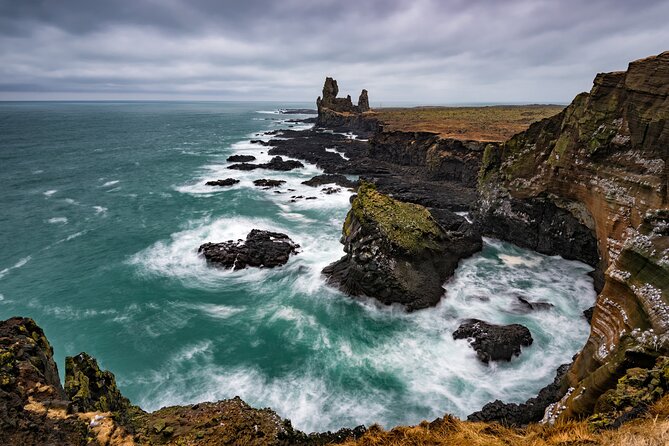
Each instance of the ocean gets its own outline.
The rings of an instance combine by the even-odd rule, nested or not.
[[[62,378],[65,357],[85,350],[116,375],[120,391],[145,410],[239,396],[254,407],[271,407],[302,431],[325,430],[376,422],[387,427],[430,420],[449,412],[462,418],[491,400],[524,401],[553,379],[557,366],[570,360],[586,341],[590,329],[581,312],[593,304],[595,297],[588,265],[535,253],[487,238],[482,252],[462,262],[454,277],[445,285],[446,295],[437,307],[406,314],[401,307],[379,305],[368,299],[353,299],[325,285],[319,271],[344,253],[338,237],[349,206],[350,192],[328,195],[300,183],[321,172],[313,165],[290,172],[228,170],[226,158],[233,154],[252,154],[262,161],[269,158],[267,148],[249,140],[271,138],[263,132],[289,127],[295,116],[278,114],[278,108],[314,107],[310,104],[201,102],[0,102],[0,319],[21,316],[34,318],[51,340]],[[196,250],[201,243],[243,238],[253,228],[284,232],[301,245],[301,252],[281,268],[226,271],[208,266]],[[496,323],[521,323],[530,329],[535,342],[509,363],[482,364],[465,340],[453,341],[452,333],[464,319],[473,317]],[[519,295],[554,304],[551,310],[521,313],[515,304]],[[260,178],[285,179],[284,195],[254,187],[252,181]],[[204,186],[205,181],[232,177],[242,181],[229,189]],[[318,199],[291,201],[291,195],[314,196]]]

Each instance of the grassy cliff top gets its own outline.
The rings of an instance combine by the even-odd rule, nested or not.
[[[409,253],[417,253],[426,248],[438,248],[442,231],[429,212],[425,207],[416,204],[401,202],[378,192],[373,184],[363,182],[358,189],[358,194],[352,205],[351,211],[361,224],[375,224],[387,238],[394,244]],[[344,228],[346,232],[351,219],[347,218]]]
[[[559,113],[565,107],[560,105],[504,105],[502,106],[468,107],[425,107],[403,108],[383,108],[375,109],[376,116],[384,123],[384,130],[391,131],[395,130],[404,131],[425,131],[437,133],[442,137],[466,140],[473,140],[490,142],[505,141],[515,134],[525,130],[532,123]]]

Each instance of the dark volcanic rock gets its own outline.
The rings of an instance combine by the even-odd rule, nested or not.
[[[228,178],[226,179],[222,179],[211,181],[206,182],[205,185],[210,186],[217,186],[224,187],[231,186],[240,182],[241,181],[233,178]]]
[[[554,381],[540,390],[537,396],[529,399],[524,403],[519,404],[515,403],[505,403],[499,400],[494,401],[486,404],[481,410],[468,415],[467,421],[498,422],[506,426],[523,426],[533,422],[538,422],[543,418],[546,407],[562,398],[566,392],[566,387],[564,384],[564,378],[569,368],[570,364],[563,364],[557,370]]]
[[[305,166],[301,162],[294,160],[285,160],[280,156],[274,156],[268,163],[258,164],[245,163],[235,164],[228,166],[228,169],[242,170],[245,171],[257,169],[265,169],[279,171],[289,171],[297,168],[301,168]]]
[[[260,187],[272,188],[273,187],[278,187],[287,182],[283,180],[265,179],[259,179],[253,181],[254,185]]]
[[[308,180],[301,183],[312,187],[316,187],[327,184],[335,184],[342,187],[349,188],[356,188],[359,182],[350,180],[344,175],[338,174],[321,174],[314,177]]]
[[[456,230],[445,230],[426,208],[418,205],[400,202],[378,192],[372,184],[362,183],[344,223],[342,239],[346,255],[323,270],[329,282],[351,295],[373,297],[386,304],[401,303],[410,311],[435,305],[444,293],[442,284],[454,271],[460,259],[469,256],[481,249],[482,242],[479,234],[462,217],[452,216],[456,220],[460,217],[460,224]]]
[[[470,344],[477,353],[478,358],[486,364],[490,361],[503,360],[510,361],[513,356],[518,356],[521,351],[521,346],[527,346],[531,345],[533,341],[530,331],[525,327],[519,324],[501,325],[490,324],[481,320],[472,319],[462,324],[453,334],[453,339],[471,339]]]
[[[548,302],[532,302],[528,300],[522,296],[516,296],[517,301],[521,310],[530,311],[544,310],[548,310],[554,307],[554,305]]]
[[[256,157],[251,155],[233,155],[227,158],[228,163],[229,162],[234,162],[239,163],[250,162],[256,160]]]
[[[326,187],[328,188],[324,188],[320,191],[328,195],[329,195],[341,192],[341,190],[340,188],[330,187]]]
[[[117,387],[114,375],[110,372],[100,370],[96,360],[84,352],[74,357],[66,357],[65,364],[65,391],[71,402],[70,411],[74,413],[81,413],[94,411],[107,412],[124,412],[131,408],[130,401],[122,395]]]
[[[263,168],[263,165],[258,164],[244,163],[240,163],[238,164],[234,164],[227,167],[228,169],[246,171],[254,170],[256,169]]]
[[[583,315],[588,322],[589,323],[591,323],[595,307],[593,306],[583,311]]]
[[[287,262],[291,254],[296,254],[299,246],[295,243],[285,234],[254,229],[247,235],[246,240],[230,241],[219,243],[205,243],[199,247],[198,252],[202,253],[208,262],[225,268],[242,269],[248,266],[253,267],[265,267],[270,268],[283,265]]]

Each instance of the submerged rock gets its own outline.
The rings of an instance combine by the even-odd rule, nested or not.
[[[230,268],[237,270],[248,267],[265,267],[270,268],[283,265],[288,261],[290,255],[298,252],[299,245],[295,243],[285,234],[274,232],[253,229],[247,236],[245,241],[239,240],[220,243],[205,243],[199,247],[198,252],[203,254],[207,262],[225,268]]]
[[[530,301],[522,296],[516,296],[517,306],[520,310],[525,312],[534,311],[548,310],[554,307],[554,305],[548,302],[543,302],[539,301],[535,302]]]
[[[453,218],[460,223],[448,229],[443,228],[425,207],[414,204],[400,202],[378,192],[373,184],[363,183],[358,190],[344,224],[342,239],[346,255],[323,270],[329,283],[352,295],[373,297],[386,304],[401,303],[410,311],[435,305],[444,293],[442,284],[454,271],[460,259],[480,250],[482,245],[481,238],[471,225],[462,218],[453,214]]]
[[[256,157],[251,155],[233,155],[227,158],[228,163],[229,162],[242,162],[240,163],[248,162],[256,160]]]
[[[518,356],[521,352],[521,346],[528,346],[532,344],[533,340],[529,329],[519,324],[501,325],[492,324],[482,321],[476,319],[472,319],[462,324],[453,334],[453,339],[469,339],[470,344],[476,352],[479,359],[485,363],[492,361],[503,360],[510,361],[513,356]]]
[[[226,179],[222,179],[211,181],[206,182],[205,185],[209,186],[213,186],[226,187],[231,186],[240,182],[241,181],[233,178],[228,178]]]
[[[262,187],[269,188],[278,187],[286,183],[287,182],[283,180],[267,179],[259,179],[253,181],[253,184],[258,187]]]

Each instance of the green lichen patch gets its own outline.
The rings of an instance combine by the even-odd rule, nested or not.
[[[601,429],[617,427],[623,422],[641,415],[650,405],[661,398],[669,392],[669,357],[659,357],[653,367],[648,369],[640,368],[630,368],[623,377],[619,379],[616,387],[605,392],[599,399],[595,407],[595,414],[588,419],[588,423],[594,428]]]
[[[443,236],[443,232],[430,213],[425,207],[416,204],[401,202],[378,192],[373,184],[364,182],[359,186],[357,198],[353,201],[351,211],[357,220],[364,225],[375,225],[392,244],[409,253],[417,253],[425,249],[439,249]],[[344,233],[350,230],[351,220],[349,216],[344,226]]]

